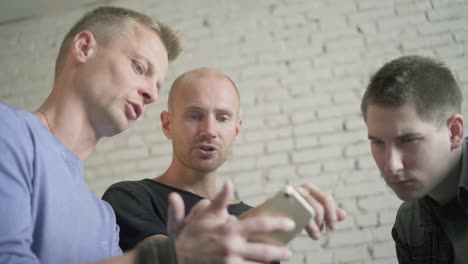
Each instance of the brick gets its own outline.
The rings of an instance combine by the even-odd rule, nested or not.
[[[370,154],[370,147],[369,143],[365,142],[358,142],[356,143],[345,147],[344,152],[344,156],[347,157],[353,157],[365,155],[365,156],[369,156]]]
[[[257,165],[261,167],[267,167],[284,165],[288,163],[288,157],[286,154],[282,153],[274,153],[276,154],[272,154],[264,155],[260,157],[258,157]]]
[[[458,19],[454,21],[443,21],[435,22],[428,24],[421,25],[418,27],[421,34],[425,35],[434,34],[443,34],[447,32],[455,32],[459,30],[466,30],[466,20],[462,19]]]
[[[343,121],[340,119],[330,119],[326,120],[319,120],[311,122],[301,125],[300,124],[294,127],[293,132],[295,136],[309,135],[336,132],[342,131],[343,125]]]
[[[340,199],[343,198],[354,198],[365,197],[362,199],[369,199],[366,197],[373,197],[380,196],[384,195],[385,191],[384,190],[384,186],[383,186],[379,184],[381,182],[365,182],[360,184],[359,183],[359,188],[356,188],[356,186],[349,185],[343,186],[339,186],[336,188],[336,192],[335,196]]]
[[[378,222],[378,219],[376,214],[374,213],[366,213],[364,214],[358,215],[354,217],[355,219],[356,226],[360,229],[364,228],[373,227],[377,226]]]
[[[389,242],[380,243],[376,243],[372,245],[372,249],[374,257],[377,258],[391,258],[396,259],[396,256],[395,245],[393,241],[389,241]],[[387,262],[390,263],[392,262]]]
[[[427,19],[423,13],[419,14],[401,15],[391,18],[386,18],[385,20],[381,20],[376,23],[378,23],[378,27],[380,32],[384,32],[392,30],[397,29],[401,30],[412,25],[420,25],[425,24],[427,23]]]
[[[288,127],[282,127],[284,128],[272,129],[265,129],[258,131],[246,131],[244,132],[245,138],[247,142],[254,142],[270,140],[290,137],[292,133],[292,129]]]
[[[426,12],[428,17],[429,21],[434,21],[451,20],[455,19],[464,18],[466,14],[466,9],[467,8],[462,5],[456,5],[452,6],[447,6],[442,8],[438,8],[434,10],[429,10]]]
[[[374,211],[384,209],[397,209],[399,206],[401,202],[395,198],[389,195],[381,195],[379,196],[372,196],[365,198],[360,198],[358,201],[358,207],[363,210],[366,211]]]
[[[286,139],[276,140],[276,141],[266,145],[266,152],[268,153],[283,152],[290,151],[294,149],[294,143],[292,139],[293,138],[290,138]]]
[[[341,153],[341,148],[337,147],[317,147],[319,148],[296,151],[292,152],[292,160],[296,163],[309,162],[331,158],[340,158],[342,154]]]
[[[430,1],[431,0],[423,0],[425,1],[418,0],[420,1],[413,2],[396,4],[395,8],[397,15],[404,15],[418,13],[423,13],[427,11],[431,11],[432,7]]]
[[[365,141],[364,135],[366,135],[361,131],[348,131],[346,132],[336,133],[332,133],[325,135],[319,137],[319,143],[326,145],[333,144],[341,144],[346,145],[353,144]]]
[[[368,231],[364,230],[349,230],[351,231],[346,231],[334,232],[330,233],[330,238],[329,243],[330,247],[346,246],[364,244],[370,241],[371,241],[370,234]]]
[[[367,247],[364,245],[359,245],[357,246],[348,247],[344,248],[340,248],[339,254],[336,254],[335,259],[336,263],[353,263],[361,261],[367,259]]]

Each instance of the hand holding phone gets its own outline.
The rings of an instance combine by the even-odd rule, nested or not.
[[[311,219],[315,218],[315,211],[299,193],[293,186],[287,186],[282,190],[280,191],[274,196],[258,206],[246,212],[238,217],[241,219],[260,216],[278,216],[291,218],[295,223],[295,228],[288,232],[276,233],[257,235],[250,238],[248,240],[269,243],[275,245],[285,245],[297,235],[308,224]]]

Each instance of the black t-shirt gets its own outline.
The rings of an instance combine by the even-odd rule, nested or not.
[[[175,192],[180,194],[185,204],[185,214],[187,215],[195,204],[204,198],[193,193],[168,186],[150,179],[145,179],[138,181],[125,181],[114,184],[103,194],[103,200],[109,202],[115,211],[117,223],[120,228],[120,240],[119,245],[123,251],[130,250],[147,237],[157,234],[162,234],[167,236],[167,223],[168,197],[170,193]],[[252,207],[242,202],[228,206],[228,212],[232,215],[238,216]]]

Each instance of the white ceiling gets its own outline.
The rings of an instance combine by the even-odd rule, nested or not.
[[[12,22],[25,19],[36,16],[45,15],[45,14],[61,12],[81,6],[92,3],[104,2],[97,0],[0,0],[0,24]]]

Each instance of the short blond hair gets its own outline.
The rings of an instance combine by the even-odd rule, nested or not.
[[[169,62],[175,60],[182,50],[180,39],[180,33],[172,28],[156,19],[142,13],[126,8],[111,6],[100,6],[88,12],[80,19],[76,23],[68,32],[63,40],[56,60],[55,71],[56,78],[64,64],[64,58],[69,49],[71,41],[79,32],[86,31],[92,32],[98,43],[102,45],[107,45],[114,38],[119,35],[118,33],[125,29],[124,25],[131,20],[149,28],[159,36],[167,50]]]

